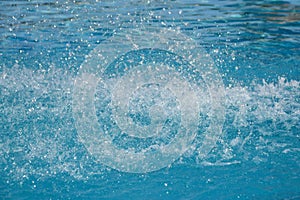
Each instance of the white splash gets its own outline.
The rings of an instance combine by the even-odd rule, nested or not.
[[[3,168],[5,173],[17,180],[26,181],[32,176],[40,178],[54,176],[58,174],[67,173],[79,179],[84,179],[101,172],[106,168],[97,164],[78,142],[72,117],[71,106],[72,85],[74,78],[64,70],[51,67],[47,70],[31,70],[17,65],[11,68],[1,67],[0,90],[1,95],[0,108],[1,115],[0,164]],[[277,83],[268,83],[264,81],[260,83],[253,82],[250,86],[233,86],[226,88],[226,104],[227,110],[226,121],[223,136],[219,138],[218,144],[206,158],[199,157],[201,143],[196,139],[194,144],[183,158],[193,158],[201,165],[208,165],[221,166],[246,162],[267,162],[270,156],[275,155],[285,156],[299,154],[300,106],[299,98],[300,90],[300,82],[293,80],[289,81],[279,76]],[[184,163],[189,164],[190,160]]]

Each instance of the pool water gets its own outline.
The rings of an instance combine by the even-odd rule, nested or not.
[[[167,1],[154,0],[126,1],[67,1],[29,0],[25,1],[0,1],[0,186],[0,199],[273,199],[300,199],[300,16],[300,4],[297,0],[281,1],[268,0],[262,1],[181,0]]]

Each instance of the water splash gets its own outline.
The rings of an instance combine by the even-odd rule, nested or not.
[[[40,179],[66,174],[70,175],[78,179],[85,179],[96,174],[100,174],[107,168],[96,162],[79,142],[72,116],[72,98],[74,77],[66,71],[52,67],[47,70],[32,70],[16,65],[11,68],[3,66],[0,79],[0,89],[1,97],[0,106],[1,114],[0,165],[3,170],[1,173],[6,181],[16,180],[22,182],[33,178]],[[254,81],[250,86],[241,86],[237,83],[226,88],[226,120],[224,125],[223,134],[218,140],[214,149],[204,158],[201,154],[202,137],[197,136],[190,148],[179,161],[189,165],[195,160],[197,165],[214,166],[219,166],[249,162],[257,163],[264,162],[274,162],[274,157],[294,157],[294,162],[300,166],[298,158],[299,150],[299,134],[300,104],[299,100],[300,88],[300,82],[295,80],[287,80],[279,76],[277,83],[268,83],[264,80],[261,84]]]
[[[81,67],[78,77],[75,81],[75,86],[73,94],[73,112],[79,137],[88,150],[99,162],[121,171],[136,173],[148,172],[158,170],[171,164],[189,148],[198,131],[202,136],[201,153],[205,156],[214,146],[217,138],[222,132],[222,126],[224,119],[224,108],[223,104],[224,90],[221,78],[208,54],[199,47],[194,40],[177,31],[170,29],[144,28],[138,29],[126,30],[116,34],[107,41],[100,44],[88,57]],[[147,99],[143,96],[136,100],[141,112],[134,110],[129,110],[130,101],[148,90],[150,84],[157,86]],[[177,113],[177,117],[168,111],[166,107],[163,111],[160,107],[173,102],[173,110]],[[204,129],[198,116],[205,116],[208,126],[202,133],[199,129]],[[98,99],[104,99],[104,103],[97,101],[98,107],[94,107],[95,94],[99,94]],[[114,145],[115,140],[124,145]],[[100,91],[95,91],[100,84]],[[143,123],[135,123],[139,120]]]
[[[299,150],[299,141],[300,101],[300,85],[299,81],[293,80],[289,81],[283,77],[279,77],[277,83],[268,83],[263,80],[261,84],[255,81],[249,86],[240,86],[238,83],[226,88],[226,121],[224,125],[224,137],[220,139],[218,148],[210,154],[206,160],[199,159],[198,163],[213,165],[220,165],[220,162],[236,164],[247,161],[252,161],[257,163],[270,161],[270,157],[275,156],[283,156],[288,153],[295,155]]]

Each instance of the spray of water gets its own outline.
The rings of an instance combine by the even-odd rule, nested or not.
[[[164,29],[151,28],[147,29],[136,29],[126,30],[115,35],[101,44],[90,54],[85,62],[81,67],[78,77],[75,81],[75,86],[73,94],[73,112],[77,130],[81,141],[89,151],[99,162],[121,171],[138,173],[158,170],[171,164],[189,148],[196,135],[199,128],[203,130],[200,117],[209,120],[208,126],[202,133],[201,151],[204,156],[214,147],[216,140],[222,133],[222,126],[224,119],[224,89],[221,79],[210,58],[191,38],[171,29]],[[99,99],[93,107],[95,96]]]
[[[279,77],[277,83],[252,83],[249,87],[241,86],[237,83],[224,89],[222,100],[212,101],[213,97],[218,97],[219,93],[214,91],[220,80],[212,76],[209,70],[195,71],[185,60],[189,60],[182,50],[178,50],[167,41],[157,41],[157,35],[151,35],[152,41],[158,48],[150,48],[147,43],[128,42],[131,46],[123,56],[115,57],[109,68],[102,68],[105,51],[101,48],[94,51],[83,65],[79,76],[74,77],[66,71],[52,67],[47,70],[32,70],[16,65],[11,68],[3,66],[0,77],[1,115],[0,164],[4,174],[19,180],[26,180],[33,175],[40,178],[66,173],[78,178],[86,178],[96,173],[101,173],[108,166],[122,171],[139,172],[153,171],[169,165],[178,159],[188,165],[192,159],[198,165],[224,165],[235,164],[247,161],[254,162],[266,162],[271,154],[284,156],[298,153],[300,106],[299,98],[300,90],[300,82]],[[212,121],[215,114],[219,112],[223,115],[223,108],[225,120],[222,132],[217,122]],[[195,47],[193,41],[179,34],[180,47]],[[116,36],[122,39],[138,41],[140,32],[132,38],[128,34]],[[140,58],[151,54],[161,63],[146,62],[148,58]],[[121,65],[127,63],[142,62],[138,66],[146,70],[141,70],[135,65]],[[175,63],[187,64],[185,68],[174,68]],[[167,35],[179,36],[177,32],[166,31]],[[203,54],[198,55],[191,63],[203,58]],[[184,46],[186,39],[193,44]],[[162,44],[166,45],[163,51],[156,49],[162,49]],[[109,57],[116,54],[109,53]],[[133,55],[139,55],[136,59]],[[192,109],[187,105],[193,105]],[[99,141],[100,137],[105,141]],[[155,161],[159,157],[159,163]]]

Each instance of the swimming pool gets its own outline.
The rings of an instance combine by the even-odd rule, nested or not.
[[[300,3],[296,1],[206,1],[180,0],[167,2],[163,1],[50,1],[0,1],[0,10],[0,199],[300,199],[300,137],[299,133],[300,101]]]

